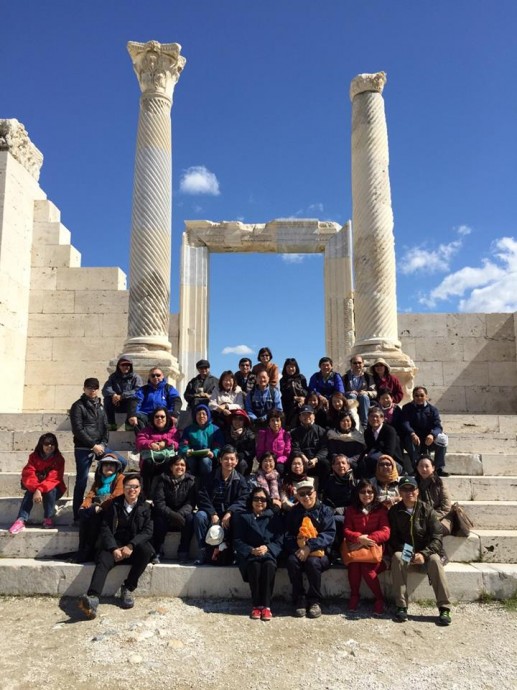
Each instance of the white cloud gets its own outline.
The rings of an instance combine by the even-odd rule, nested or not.
[[[295,253],[285,253],[281,255],[282,261],[288,264],[299,264],[303,262],[306,256],[305,254]]]
[[[483,258],[481,267],[465,267],[447,276],[442,281],[428,296],[421,297],[419,302],[429,307],[434,307],[438,301],[448,300],[454,297],[461,297],[458,304],[459,312],[510,312],[517,311],[517,241],[512,237],[504,237],[497,240],[492,244],[490,258]]]
[[[227,346],[223,348],[222,353],[224,355],[230,354],[243,355],[248,355],[253,353],[253,350],[246,345],[242,344],[235,346]]]
[[[450,267],[450,262],[452,258],[461,248],[463,244],[463,238],[472,232],[470,226],[462,225],[455,229],[459,238],[448,243],[442,243],[435,249],[429,249],[425,244],[407,248],[399,263],[399,269],[402,274],[409,275],[424,270],[427,274],[439,272],[447,272]]]
[[[219,183],[215,174],[211,172],[204,166],[192,166],[183,172],[180,182],[180,192],[192,195],[209,195],[216,196],[220,195]]]

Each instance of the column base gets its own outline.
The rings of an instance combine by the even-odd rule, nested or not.
[[[128,356],[133,362],[133,370],[141,376],[145,384],[148,380],[149,370],[154,367],[159,367],[163,372],[166,379],[175,386],[182,377],[179,364],[177,358],[171,354],[171,344],[165,336],[152,336],[148,337],[129,338],[124,345],[124,352],[115,359],[111,360],[108,367],[108,373],[115,371],[116,365],[121,356]]]
[[[390,368],[391,373],[399,379],[404,392],[404,397],[400,404],[404,404],[412,400],[412,392],[414,385],[415,377],[418,370],[413,361],[409,356],[402,352],[400,342],[377,339],[370,339],[354,343],[351,355],[359,354],[365,359],[365,368],[369,368],[377,358],[382,357],[387,363]]]

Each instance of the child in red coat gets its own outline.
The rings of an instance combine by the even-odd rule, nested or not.
[[[14,535],[24,530],[34,503],[43,503],[44,517],[42,525],[44,529],[54,528],[53,518],[56,502],[66,490],[66,486],[64,482],[64,469],[65,461],[58,448],[58,442],[56,436],[50,432],[41,436],[34,451],[29,457],[28,462],[22,471],[21,483],[26,492],[22,500],[17,519],[10,528],[9,532]]]
[[[381,545],[388,541],[390,534],[390,530],[387,513],[376,500],[376,492],[370,481],[362,479],[356,487],[352,504],[347,508],[344,525],[344,538],[348,544],[367,547],[377,544]],[[384,611],[384,601],[381,587],[377,575],[385,569],[383,563],[365,563],[353,562],[348,564],[348,574],[351,592],[348,609],[352,611],[356,611],[359,603],[359,591],[362,577],[375,596],[374,613],[380,616]]]

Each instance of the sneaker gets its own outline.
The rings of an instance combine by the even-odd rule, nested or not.
[[[162,564],[161,563],[161,559],[160,554],[155,554],[151,560],[151,564],[154,565]]]
[[[381,599],[377,599],[374,603],[374,607],[373,611],[375,616],[380,616],[384,614],[384,601]]]
[[[273,618],[272,614],[271,609],[265,606],[262,610],[261,615],[261,619],[264,621],[269,621]]]
[[[13,535],[17,534],[24,530],[25,528],[25,524],[24,520],[21,519],[17,519],[12,525],[9,529],[9,533]]]
[[[313,619],[320,617],[322,614],[321,608],[319,604],[317,603],[312,603],[314,604],[310,605],[307,611],[307,617]]]
[[[440,608],[439,611],[438,624],[442,626],[447,626],[451,624],[451,614],[449,609],[445,608]]]
[[[356,611],[358,607],[359,603],[359,596],[357,595],[351,595],[348,604],[348,610],[351,611]]]
[[[129,609],[134,607],[134,598],[132,592],[128,590],[125,586],[122,586],[121,591],[120,600],[121,598],[121,607],[125,609]]]
[[[408,619],[407,607],[397,607],[394,619],[398,622],[406,622]]]
[[[52,518],[44,518],[42,524],[42,528],[45,529],[53,529],[54,527],[54,522]]]
[[[87,618],[92,619],[96,618],[98,605],[99,605],[99,598],[93,595],[85,595],[80,598],[78,605],[79,609],[85,614]]]
[[[256,607],[252,609],[250,616],[251,619],[256,620],[260,620],[262,613],[262,609],[257,607]]]
[[[307,608],[306,606],[306,602],[304,598],[301,598],[296,601],[295,606],[294,616],[299,618],[304,617],[306,616]]]

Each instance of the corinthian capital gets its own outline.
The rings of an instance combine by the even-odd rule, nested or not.
[[[185,65],[187,59],[180,55],[181,47],[178,43],[162,44],[156,41],[150,41],[144,44],[130,41],[127,46],[143,97],[160,96],[165,97],[172,102],[174,88]]]
[[[357,75],[352,81],[350,87],[350,98],[353,102],[354,97],[359,94],[365,92],[375,92],[382,93],[385,84],[387,80],[387,76],[385,72],[380,72],[373,74],[365,73]]]

